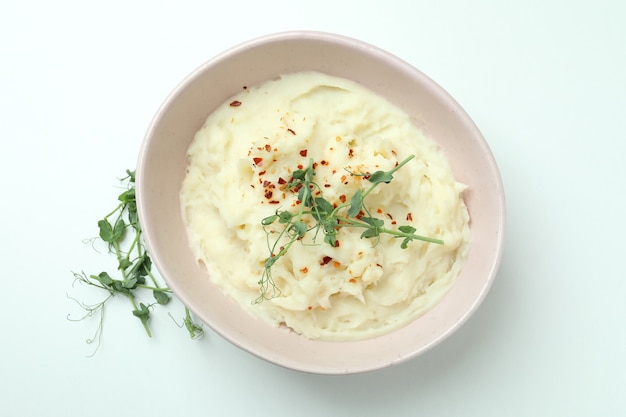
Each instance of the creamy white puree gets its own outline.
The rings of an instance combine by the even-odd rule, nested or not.
[[[456,181],[444,156],[435,143],[424,135],[400,109],[354,82],[313,72],[304,72],[284,76],[258,86],[244,89],[213,112],[196,135],[188,151],[189,165],[181,192],[182,211],[191,247],[200,263],[206,266],[210,279],[254,315],[277,326],[284,326],[309,338],[327,340],[358,340],[383,334],[407,324],[433,307],[446,293],[456,280],[468,250],[470,238],[469,216],[461,194],[466,186]],[[272,274],[281,292],[279,296],[256,304],[265,259],[269,256],[267,236],[260,222],[278,209],[291,209],[297,196],[280,191],[280,178],[287,180],[298,165],[307,166],[310,157],[317,163],[315,180],[322,188],[324,197],[331,202],[352,196],[357,189],[365,189],[370,183],[346,172],[371,172],[390,169],[412,153],[417,157],[395,173],[392,183],[379,185],[365,200],[371,212],[384,220],[388,229],[408,224],[418,229],[415,233],[444,240],[443,245],[412,241],[407,249],[400,249],[401,240],[383,235],[379,241],[359,238],[361,230],[342,228],[337,236],[341,246],[333,248],[319,237],[317,242],[296,243],[272,268]],[[324,257],[329,257],[333,260],[324,264]]]

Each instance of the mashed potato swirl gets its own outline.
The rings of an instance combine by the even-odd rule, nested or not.
[[[254,315],[277,326],[283,326],[312,339],[331,340],[358,340],[377,336],[401,327],[428,311],[443,297],[456,280],[468,251],[470,240],[469,215],[461,194],[466,186],[456,181],[448,163],[436,144],[419,130],[405,113],[381,97],[351,81],[314,72],[303,72],[286,75],[258,86],[244,89],[213,112],[196,135],[188,150],[188,169],[181,191],[181,205],[190,245],[197,259],[207,268],[210,279]],[[406,224],[417,228],[416,233],[443,240],[443,245],[414,241],[401,250],[399,240],[382,234],[380,240],[360,239],[360,230],[341,228],[338,232],[339,247],[334,247],[309,237],[295,244],[272,268],[273,277],[281,291],[279,296],[256,304],[265,259],[269,256],[267,233],[260,220],[281,210],[297,206],[297,196],[281,187],[295,170],[315,161],[315,179],[327,200],[338,204],[369,185],[361,178],[349,173],[389,170],[409,155],[417,156],[395,174],[392,183],[379,185],[366,199],[367,207],[391,229]]]

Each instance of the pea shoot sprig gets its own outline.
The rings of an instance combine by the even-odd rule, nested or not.
[[[167,286],[159,282],[152,270],[152,262],[143,242],[142,231],[138,216],[135,192],[135,171],[126,170],[126,176],[121,181],[126,185],[125,189],[118,197],[117,207],[97,222],[99,236],[89,241],[101,240],[107,245],[107,252],[115,256],[116,264],[116,274],[101,271],[98,275],[72,272],[76,282],[100,289],[107,294],[103,300],[94,304],[87,304],[69,296],[85,311],[85,315],[77,319],[67,318],[76,321],[80,321],[95,315],[99,315],[99,324],[93,337],[87,340],[88,343],[97,342],[99,348],[102,333],[105,305],[115,296],[119,295],[127,298],[131,304],[133,316],[139,319],[147,335],[151,338],[152,334],[149,324],[151,313],[155,306],[168,304],[172,298],[172,292]],[[185,306],[185,315],[182,321],[191,338],[202,337],[203,329],[192,318],[189,310]],[[151,302],[142,301],[151,295]],[[117,278],[111,277],[117,274]]]
[[[383,233],[402,240],[399,247],[406,249],[411,241],[417,240],[435,244],[444,244],[442,240],[416,234],[416,228],[405,224],[395,229],[387,228],[383,219],[373,216],[365,203],[365,199],[374,189],[382,184],[388,184],[394,179],[393,175],[415,156],[411,155],[388,171],[377,171],[371,174],[356,173],[348,171],[350,175],[362,177],[372,184],[364,190],[358,189],[346,203],[334,205],[323,197],[321,187],[314,181],[315,165],[311,158],[307,167],[293,172],[291,180],[286,184],[286,189],[297,194],[298,203],[298,211],[276,210],[275,214],[262,219],[261,223],[265,230],[268,241],[269,256],[265,260],[261,278],[258,282],[260,289],[260,295],[253,303],[258,303],[279,296],[281,291],[277,286],[272,275],[272,266],[287,253],[294,243],[302,240],[307,233],[313,233],[313,242],[322,233],[324,242],[333,247],[338,246],[337,235],[338,229],[346,227],[364,229],[359,237],[378,240]],[[277,232],[267,228],[276,222],[283,227]]]

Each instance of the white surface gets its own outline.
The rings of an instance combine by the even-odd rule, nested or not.
[[[0,80],[1,258],[4,266],[0,316],[3,320],[0,365],[0,416],[62,415],[66,416],[145,415],[286,415],[432,416],[623,415],[626,409],[623,391],[626,381],[624,236],[626,229],[626,140],[626,52],[626,3],[618,1],[404,1],[228,2],[212,7],[213,2],[108,2],[97,5],[77,1],[3,1],[0,7]],[[83,343],[97,327],[97,321],[69,322],[65,316],[81,313],[65,294],[89,301],[94,292],[71,285],[73,269],[94,273],[109,268],[110,260],[81,241],[97,234],[96,221],[115,205],[117,178],[134,165],[144,131],[160,103],[181,78],[205,60],[238,42],[263,34],[289,29],[313,29],[342,33],[382,47],[415,65],[447,89],[464,107],[482,131],[498,160],[507,192],[508,222],[506,249],[498,278],[481,308],[460,331],[428,353],[399,367],[347,377],[327,377],[303,374],[276,367],[235,348],[209,331],[202,341],[191,341],[164,313],[152,322],[155,337],[148,339],[121,298],[107,307],[103,344],[94,358],[85,358],[94,348]]]

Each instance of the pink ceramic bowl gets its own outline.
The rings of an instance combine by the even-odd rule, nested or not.
[[[380,49],[356,40],[328,33],[297,31],[269,35],[237,46],[212,59],[197,69],[176,88],[158,111],[145,137],[137,166],[137,194],[139,214],[147,246],[157,268],[175,294],[195,315],[219,334],[237,346],[259,357],[284,367],[318,374],[342,374],[362,372],[390,366],[415,357],[436,345],[460,327],[479,306],[492,284],[501,258],[505,220],[505,203],[500,174],[491,152],[478,129],[457,102],[433,81],[412,66]],[[472,238],[471,249],[461,275],[445,298],[430,311],[405,327],[386,335],[365,341],[347,342],[313,341],[271,326],[252,317],[211,283],[205,271],[198,266],[189,248],[180,210],[179,194],[186,167],[186,150],[194,135],[214,108],[242,88],[274,78],[280,74],[303,70],[315,70],[359,82],[403,108],[425,132],[440,144],[451,164],[458,180],[470,186],[465,196],[471,218]]]

